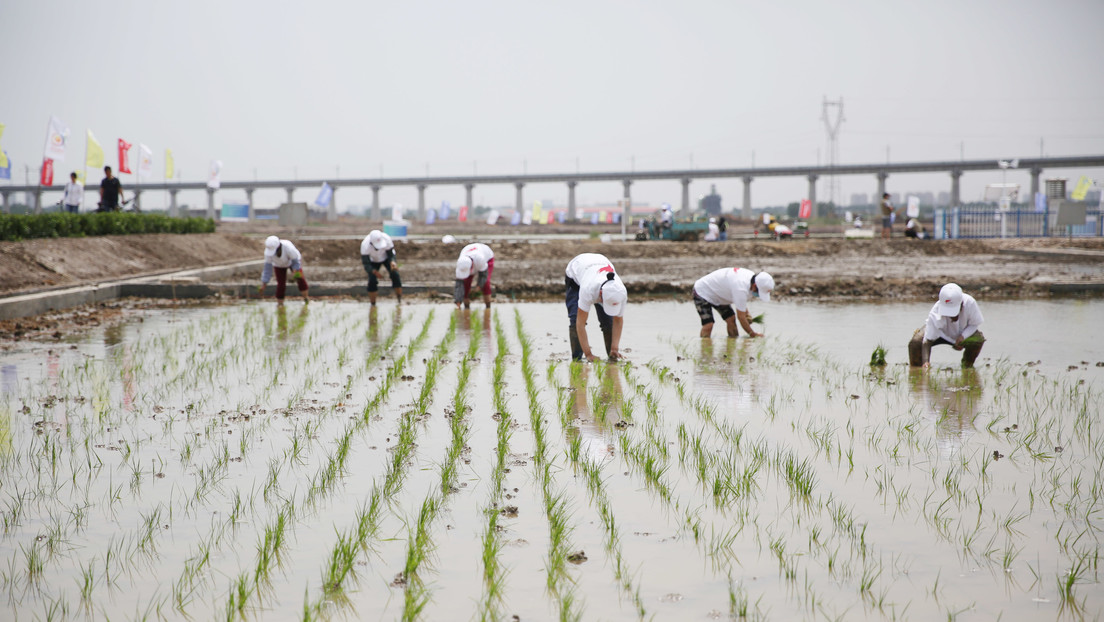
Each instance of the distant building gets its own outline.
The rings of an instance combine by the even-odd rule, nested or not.
[[[948,206],[950,203],[950,196],[949,192],[943,191],[936,194],[936,200],[934,205],[939,206]]]
[[[715,185],[712,185],[710,194],[703,197],[699,200],[699,208],[711,215],[717,215],[721,213],[722,209],[721,195],[717,194]]]
[[[852,193],[851,196],[849,205],[854,206],[861,206],[870,204],[868,194],[866,193]]]

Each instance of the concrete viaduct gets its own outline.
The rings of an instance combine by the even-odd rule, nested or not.
[[[679,180],[682,185],[680,216],[687,217],[692,212],[688,187],[694,179],[743,179],[742,216],[751,218],[751,182],[758,177],[806,177],[808,184],[808,195],[817,217],[816,182],[820,177],[832,175],[874,175],[877,180],[877,197],[884,193],[886,179],[893,174],[947,172],[951,180],[951,205],[960,204],[960,177],[967,172],[1001,170],[998,160],[976,160],[791,167],[678,170],[655,171],[467,176],[344,179],[336,180],[286,180],[222,182],[221,189],[239,189],[245,191],[249,207],[249,219],[254,219],[253,193],[258,189],[286,189],[289,204],[296,189],[317,189],[325,181],[334,189],[335,199],[330,202],[328,218],[334,220],[337,189],[345,187],[370,187],[373,193],[371,217],[377,220],[381,218],[380,190],[389,186],[413,186],[419,190],[418,219],[425,217],[425,189],[430,186],[459,185],[466,189],[466,205],[472,205],[472,191],[476,185],[511,184],[516,187],[516,206],[520,211],[523,206],[523,187],[533,183],[566,183],[569,191],[567,219],[576,220],[575,188],[579,183],[616,181],[623,184],[625,199],[631,200],[631,186],[635,181],[654,180]],[[1046,169],[1104,167],[1104,155],[1086,156],[1019,158],[1018,170],[1029,170],[1031,177],[1031,197],[1040,190],[1039,177]],[[144,191],[167,191],[170,195],[170,214],[177,214],[177,193],[182,190],[207,190],[207,217],[215,218],[215,189],[208,188],[204,182],[163,182],[135,184],[125,187],[138,198]],[[10,212],[9,196],[15,192],[30,192],[36,195],[36,209],[41,210],[43,192],[61,192],[63,187],[19,186],[0,186],[4,213]]]

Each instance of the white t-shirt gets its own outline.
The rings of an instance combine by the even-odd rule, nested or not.
[[[473,262],[473,274],[485,271],[487,270],[489,261],[494,258],[494,254],[491,248],[485,244],[479,243],[473,243],[464,247],[459,255],[462,257],[467,256],[472,258]]]
[[[673,220],[673,211],[669,208],[664,208],[661,215],[661,221],[665,223],[671,223]]]
[[[63,197],[63,201],[64,205],[74,205],[79,206],[83,203],[84,187],[80,182],[69,182],[66,185]]]
[[[274,267],[281,268],[289,268],[295,263],[301,263],[301,254],[293,244],[287,240],[281,240],[282,251],[280,256],[273,255],[267,258],[267,262]]]
[[[604,255],[593,253],[585,253],[577,256],[569,263],[565,271],[566,275],[578,284],[580,288],[578,303],[578,309],[590,313],[592,306],[599,303],[598,296],[603,283],[607,281],[607,273],[615,273],[615,281],[623,285],[612,264]],[[622,317],[626,304],[621,304],[616,312],[609,314],[614,317]]]
[[[737,311],[747,312],[748,299],[751,295],[751,281],[755,273],[751,269],[733,267],[718,269],[697,280],[694,286],[694,291],[697,295],[711,304],[718,306],[733,305]]]
[[[963,294],[962,305],[957,321],[952,320],[950,316],[941,316],[938,311],[939,303],[935,304],[929,313],[925,325],[924,340],[931,341],[941,338],[953,344],[957,341],[958,337],[967,338],[975,333],[984,320],[977,303],[973,297],[967,294]]]
[[[715,241],[719,239],[720,232],[719,227],[716,223],[708,223],[708,231],[704,238],[705,241]]]
[[[360,251],[361,255],[367,255],[370,261],[377,263],[381,263],[387,260],[388,255],[388,251],[394,248],[393,242],[389,235],[381,232],[378,244],[381,248],[374,247],[370,242],[370,235],[365,237],[361,244]]]

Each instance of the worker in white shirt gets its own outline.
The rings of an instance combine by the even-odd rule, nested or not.
[[[585,357],[589,362],[598,359],[593,355],[587,335],[585,325],[591,310],[595,308],[604,339],[608,360],[613,361],[622,358],[619,347],[623,326],[624,307],[627,301],[627,290],[608,258],[600,254],[588,253],[576,256],[567,266],[565,272],[565,298],[569,320],[569,337],[574,361]]]
[[[455,273],[454,301],[458,309],[463,302],[464,308],[470,308],[469,296],[472,290],[473,280],[476,280],[476,287],[482,291],[485,304],[488,309],[491,303],[491,278],[494,267],[494,254],[491,248],[485,244],[479,243],[472,243],[463,248],[457,261]]]
[[[719,241],[720,239],[720,230],[715,217],[710,217],[708,225],[708,230],[704,237],[704,241],[708,242]]]
[[[70,182],[66,184],[62,200],[65,210],[69,213],[77,214],[79,209],[83,202],[84,194],[84,187],[78,180],[76,171],[70,174]]]
[[[291,277],[296,283],[305,303],[309,303],[308,284],[303,274],[302,267],[302,255],[290,241],[281,239],[274,235],[266,238],[264,255],[265,261],[263,268],[259,293],[263,296],[265,288],[275,273],[277,283],[276,298],[281,304],[284,300],[289,268],[291,272]]]
[[[713,310],[718,311],[721,317],[726,323],[728,337],[738,338],[737,321],[750,338],[763,336],[753,330],[748,311],[748,302],[752,296],[768,302],[775,285],[773,277],[767,272],[755,272],[746,268],[734,267],[719,269],[697,280],[693,288],[693,300],[701,322],[700,337],[710,337],[714,323]]]
[[[669,228],[672,226],[674,218],[672,208],[667,204],[663,204],[662,208],[661,217],[661,227],[665,228]]]
[[[963,293],[961,287],[953,283],[948,283],[941,288],[938,300],[929,312],[924,326],[916,330],[908,345],[910,366],[928,368],[932,345],[952,345],[954,349],[963,351],[962,368],[972,368],[986,339],[978,329],[984,320],[976,301],[972,296]]]
[[[395,294],[397,302],[401,303],[402,291],[402,285],[396,261],[396,254],[394,244],[390,236],[378,230],[373,230],[364,239],[361,244],[360,249],[362,264],[368,275],[368,283],[367,288],[371,305],[376,305],[378,290],[378,281],[380,277],[380,269],[386,267],[389,273],[392,288]]]

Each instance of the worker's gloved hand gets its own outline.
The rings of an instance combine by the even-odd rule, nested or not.
[[[297,281],[302,279],[303,275],[301,270],[294,272],[291,279]]]

